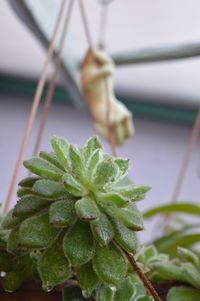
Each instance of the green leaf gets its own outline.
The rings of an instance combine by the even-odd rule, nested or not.
[[[180,247],[178,247],[178,254],[181,259],[187,262],[188,262],[188,261],[192,263],[198,267],[199,267],[200,261],[199,262],[199,257],[192,251],[188,249]]]
[[[73,175],[78,179],[81,179],[83,174],[83,168],[82,155],[79,149],[73,145],[71,144],[69,148],[69,153],[70,163]]]
[[[199,269],[196,268],[193,264],[189,263],[185,263],[182,265],[183,269],[184,278],[194,287],[198,289],[200,289],[200,273]]]
[[[8,272],[12,270],[13,255],[6,252],[0,252],[0,272]]]
[[[37,215],[29,218],[22,222],[20,228],[19,234],[20,238],[20,241],[23,246],[27,248],[44,248],[48,247],[51,242],[53,241],[60,230],[56,228],[53,228],[49,223],[49,215],[46,213],[42,213],[44,214]]]
[[[88,160],[86,166],[86,172],[89,179],[90,180],[91,180],[93,172],[94,172],[96,166],[99,162],[100,161],[102,156],[100,150],[98,149],[96,149],[91,155]]]
[[[7,248],[8,252],[13,253],[15,253],[18,247],[19,243],[19,229],[18,227],[14,229],[9,233],[9,235],[7,243]]]
[[[124,279],[121,284],[121,286],[116,292],[114,301],[132,301],[132,300],[134,293],[134,286],[129,279]]]
[[[113,238],[114,236],[114,232],[113,227],[111,223],[107,217],[104,213],[101,213],[100,217],[98,220],[90,222],[91,229],[95,239],[96,239],[101,246],[107,246]]]
[[[97,136],[93,136],[95,137],[90,138],[87,142],[84,148],[84,154],[85,160],[86,162],[95,150],[99,150],[103,149],[103,147],[98,137]]]
[[[96,301],[114,301],[114,294],[115,294],[113,290],[108,286],[103,285],[97,289],[96,292]]]
[[[39,156],[47,161],[58,168],[65,172],[66,172],[66,170],[64,166],[63,167],[63,163],[57,156],[54,152],[50,152],[49,154],[49,152],[41,151],[39,154]]]
[[[97,244],[96,248],[96,252],[94,257],[93,260],[93,265],[96,272],[99,278],[106,283],[110,285],[119,286],[121,281],[126,275],[127,268],[127,264],[123,256],[118,248],[112,243],[111,243],[105,248],[102,247]]]
[[[148,186],[144,186],[140,185],[128,184],[130,185],[120,186],[116,186],[115,189],[117,191],[122,195],[132,201],[138,201],[142,195],[142,197],[143,197],[147,191],[148,192],[151,188]]]
[[[126,227],[126,226],[115,219],[112,219],[113,225],[115,232],[115,239],[118,244],[124,249],[129,252],[134,253],[136,252],[138,245],[137,237],[135,232],[132,230]]]
[[[22,283],[23,278],[22,277],[21,273],[17,272],[14,272],[12,271],[8,273],[2,280],[2,285],[4,290],[10,292],[17,290],[21,285]]]
[[[71,275],[71,271],[68,260],[67,259],[64,254],[62,246],[63,236],[63,234],[61,234],[52,245],[47,248],[39,260],[38,265],[38,270],[43,283],[43,288],[48,291],[54,287],[54,286],[62,283],[67,280],[70,276]]]
[[[200,214],[200,206],[199,206],[195,204],[187,203],[176,203],[178,204],[173,204],[157,207],[154,208],[147,211],[143,214],[144,218],[150,218],[158,214],[175,213],[173,212],[179,213],[183,213],[195,215],[199,216]]]
[[[85,301],[83,300],[90,301],[94,301],[94,299],[90,298],[88,299],[87,297],[87,299],[83,297],[80,287],[76,286],[68,286],[70,287],[65,287],[63,290],[63,299],[61,300],[66,301]]]
[[[156,270],[156,273],[160,273],[159,274],[163,280],[175,280],[184,281],[185,279],[182,269],[178,266],[174,264],[169,262],[165,263],[166,262],[155,262],[150,265],[150,269],[155,272]]]
[[[117,165],[112,158],[107,160],[104,160],[99,163],[96,168],[94,173],[93,174],[92,181],[96,188],[101,189],[110,184],[115,182],[116,179],[119,173],[119,169]]]
[[[27,188],[31,188],[38,179],[41,179],[38,177],[34,176],[30,176],[28,177],[27,177],[21,180],[18,184],[19,186]]]
[[[76,180],[71,174],[67,173],[62,177],[62,181],[63,181],[65,186],[69,192],[70,193],[75,196],[79,197],[80,196],[84,196],[87,192],[83,185]]]
[[[75,222],[77,217],[76,214],[74,204],[75,206],[75,201],[72,199],[63,199],[65,200],[58,201],[53,203],[50,207],[49,214],[49,218],[50,224],[52,224],[55,226],[62,227],[66,227],[71,225]]]
[[[77,268],[77,277],[78,281],[83,293],[84,297],[88,298],[89,297],[90,297],[94,289],[98,286],[99,282],[100,281],[93,268],[92,263],[93,262],[89,262]]]
[[[53,136],[52,140],[51,138],[51,143],[52,147],[56,153],[58,157],[62,160],[68,170],[70,167],[68,160],[68,152],[69,146],[68,142],[64,139],[56,136]]]
[[[98,219],[100,216],[100,212],[96,203],[93,199],[88,196],[85,196],[76,202],[75,207],[76,212],[80,219],[81,219],[84,221],[90,221]]]
[[[43,197],[54,199],[65,198],[63,197],[69,196],[69,194],[66,189],[64,185],[64,184],[54,181],[46,179],[42,179],[40,180],[39,180],[34,184],[32,189],[34,193],[35,193]]]
[[[40,158],[33,158],[25,161],[24,162],[24,166],[33,173],[40,176],[49,178],[50,179],[57,181],[61,181],[62,177],[62,175],[65,173],[59,169],[46,161]]]
[[[15,227],[20,224],[20,223],[22,219],[18,217],[13,216],[13,213],[14,209],[11,209],[8,213],[3,220],[3,221],[1,225],[2,228],[5,229],[11,229]]]
[[[130,161],[129,159],[117,158],[114,160],[115,162],[118,166],[120,170],[120,173],[121,177],[127,176],[126,175],[128,172],[130,165]]]
[[[116,192],[112,191],[110,192],[105,193],[101,193],[99,192],[95,194],[95,195],[98,201],[102,202],[109,205],[110,204],[112,204],[118,206],[124,206],[128,204],[129,200],[125,197],[124,197],[120,194]]]
[[[192,288],[186,287],[172,287],[168,293],[167,297],[167,301],[199,301],[200,299],[200,291]]]
[[[112,206],[104,206],[104,208],[107,213],[107,214],[116,219],[122,223],[127,227],[135,231],[138,231],[143,230],[143,225],[142,216],[134,205],[135,204],[129,204],[128,206],[124,208],[120,208]]]
[[[28,217],[38,212],[42,209],[47,207],[52,202],[50,201],[37,196],[32,195],[28,195],[23,197],[17,202],[17,203],[14,208],[14,210],[13,215],[17,217],[22,217],[20,218]]]
[[[20,198],[24,196],[32,194],[32,189],[31,188],[27,188],[23,187],[17,190],[17,196]]]
[[[89,224],[78,220],[75,225],[72,226],[66,234],[63,241],[63,249],[66,256],[74,268],[74,266],[77,266],[86,263],[91,260],[94,255],[95,249],[95,247],[92,233],[91,232]]]

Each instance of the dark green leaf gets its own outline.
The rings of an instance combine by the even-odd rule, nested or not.
[[[137,249],[138,245],[137,237],[135,232],[132,230],[126,227],[126,226],[115,219],[112,220],[115,232],[115,239],[120,246],[127,251],[133,253],[135,253]]]
[[[11,229],[15,227],[20,224],[20,223],[22,219],[18,217],[14,217],[13,214],[14,209],[11,209],[8,213],[4,219],[2,224],[1,225],[2,228],[5,229]]]
[[[40,180],[39,180],[34,184],[32,189],[34,193],[35,193],[44,197],[54,199],[64,198],[67,196],[69,196],[69,194],[66,189],[64,185],[64,184],[54,181],[46,179],[42,179]]]
[[[75,225],[73,225],[69,231],[66,234],[64,238],[63,245],[64,252],[66,256],[69,260],[72,265],[73,266],[77,266],[86,263],[91,260],[93,256],[95,251],[95,247],[92,233],[91,232],[90,227],[88,223],[80,222],[82,221],[78,220]]]
[[[67,280],[70,276],[71,274],[71,270],[69,266],[69,263],[63,252],[62,244],[63,238],[63,234],[61,234],[52,245],[47,248],[39,260],[38,265],[38,270],[43,283],[43,288],[48,291],[54,287],[54,286],[62,283]]]
[[[63,299],[61,300],[66,301],[85,301],[83,300],[89,301],[93,301],[95,300],[91,298],[87,299],[83,297],[80,287],[76,286],[68,286],[70,287],[65,287],[63,290]]]
[[[33,158],[26,161],[24,161],[24,166],[33,173],[40,176],[49,178],[50,179],[57,181],[61,181],[62,179],[62,175],[65,173],[59,169],[41,158]]]
[[[14,208],[14,210],[13,215],[17,217],[22,217],[20,218],[28,217],[38,212],[42,209],[45,208],[50,205],[51,201],[47,200],[49,199],[44,199],[38,196],[31,195],[27,195],[27,196],[22,197],[17,203]]]
[[[57,156],[54,152],[50,152],[49,154],[49,152],[41,151],[39,154],[39,156],[47,161],[58,168],[65,172],[66,172],[66,170],[63,163]]]
[[[93,262],[89,262],[77,268],[77,277],[78,281],[83,293],[84,297],[88,298],[89,297],[91,296],[93,290],[98,286],[99,282],[100,281],[93,268],[92,263]]]
[[[85,196],[76,202],[75,207],[76,212],[80,219],[84,220],[85,221],[90,221],[98,219],[100,216],[100,212],[96,203],[93,199],[88,196]]]
[[[124,279],[121,284],[121,286],[116,292],[115,296],[114,301],[132,301],[132,300],[134,293],[134,286],[129,279]]]
[[[4,277],[2,281],[2,285],[5,291],[11,292],[17,290],[21,285],[23,279],[21,273],[17,272],[10,272],[5,276],[7,277]]]
[[[19,186],[27,188],[31,188],[38,179],[40,179],[39,177],[33,176],[29,176],[31,177],[27,177],[21,180],[18,184]]]
[[[12,267],[13,255],[6,252],[0,252],[0,272],[8,272],[12,270]]]
[[[32,194],[32,189],[31,188],[27,188],[23,187],[17,190],[17,196],[20,198],[26,195],[28,195]]]
[[[14,229],[10,232],[7,243],[7,248],[8,252],[13,253],[15,253],[16,249],[17,250],[19,243],[19,229],[18,227]]]
[[[111,223],[107,217],[104,213],[101,213],[100,217],[98,220],[90,222],[91,227],[94,237],[98,242],[101,246],[107,246],[113,238],[114,236],[114,231]]]
[[[25,247],[30,248],[44,248],[48,247],[51,242],[53,241],[60,230],[52,227],[49,223],[49,216],[47,213],[43,213],[43,214],[31,217],[22,222],[21,224],[19,233],[20,239],[21,244]]]
[[[110,285],[119,286],[121,280],[125,277],[127,269],[127,264],[123,256],[117,247],[112,243],[110,243],[106,248],[102,247],[101,247],[97,244],[96,248],[96,252],[94,257],[93,260],[93,265],[96,272],[99,278],[106,283]]]
[[[75,201],[71,199],[63,199],[65,200],[58,201],[53,203],[50,207],[49,213],[49,217],[50,223],[54,225],[54,226],[65,227],[66,227],[73,224],[75,221],[77,217],[74,205],[75,205]]]

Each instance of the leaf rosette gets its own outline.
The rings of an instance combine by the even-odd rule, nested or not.
[[[136,232],[143,229],[142,216],[135,205],[136,201],[143,199],[150,187],[126,184],[126,178],[130,164],[129,160],[120,158],[113,158],[109,155],[104,153],[102,145],[97,137],[91,138],[83,148],[70,144],[62,138],[54,136],[51,141],[54,152],[40,152],[39,157],[30,159],[24,162],[24,166],[34,175],[22,180],[19,184],[19,189],[17,193],[19,199],[13,210],[11,210],[5,218],[2,227],[9,230],[15,237],[15,247],[30,251],[39,249],[41,255],[38,259],[37,267],[45,289],[49,290],[56,285],[65,281],[72,275],[72,268],[77,271],[77,278],[85,296],[89,297],[95,288],[105,284],[117,287],[127,274],[127,262],[123,255],[123,249],[134,254],[137,248],[137,241]]]

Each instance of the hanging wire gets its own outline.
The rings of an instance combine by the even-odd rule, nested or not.
[[[18,176],[22,165],[26,149],[30,137],[31,131],[35,118],[41,98],[47,75],[48,68],[53,54],[53,52],[55,41],[56,36],[60,25],[63,14],[66,1],[62,0],[57,18],[55,24],[52,36],[50,41],[48,50],[44,65],[40,76],[35,95],[33,101],[25,133],[21,146],[16,165],[12,178],[7,197],[4,207],[3,212],[5,214],[7,213],[10,207],[11,202],[14,191],[17,181]]]
[[[53,94],[55,89],[56,81],[57,76],[61,65],[61,55],[63,48],[70,19],[74,2],[74,0],[70,0],[65,19],[62,32],[60,39],[58,50],[57,54],[56,52],[56,57],[55,68],[51,78],[50,81],[48,89],[46,98],[45,99],[44,107],[41,116],[40,123],[38,131],[35,145],[33,153],[33,156],[36,156],[38,154],[45,126],[48,114],[52,101]]]
[[[113,131],[113,127],[111,122],[111,118],[112,106],[109,97],[109,84],[107,79],[105,76],[104,80],[105,94],[107,110],[106,114],[107,124],[109,135],[109,141],[111,145],[111,151],[113,156],[117,156],[116,147],[115,137]],[[85,8],[83,4],[83,0],[79,0],[79,4],[81,15],[83,21],[84,29],[87,41],[88,41],[89,46],[93,51],[94,49],[94,47],[89,26],[88,20],[86,15]],[[109,2],[111,1],[107,1],[105,2]]]

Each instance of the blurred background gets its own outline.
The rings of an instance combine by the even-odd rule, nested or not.
[[[175,49],[181,45],[195,49],[199,54],[184,59],[135,64],[122,64],[116,66],[115,85],[117,96],[133,113],[136,133],[126,145],[118,148],[118,155],[131,159],[130,177],[135,183],[148,185],[153,188],[148,194],[146,199],[138,204],[141,210],[169,202],[173,191],[200,102],[200,86],[199,81],[200,67],[200,21],[199,16],[200,2],[196,0],[170,0],[163,2],[156,0],[152,1],[142,0],[115,0],[109,5],[105,35],[107,51],[115,58],[121,58],[142,53],[146,49],[146,53],[155,48],[162,51],[169,49]],[[1,186],[0,193],[0,201],[4,203],[26,125],[38,79],[46,56],[48,40],[52,32],[60,1],[56,0],[0,0],[0,142],[0,164],[1,168],[0,179]],[[49,139],[54,134],[65,137],[71,142],[83,145],[90,136],[95,134],[92,123],[80,91],[80,65],[88,46],[83,29],[80,13],[77,3],[75,3],[62,57],[62,69],[59,75],[52,105],[47,122],[41,148],[45,150],[50,150]],[[199,141],[192,158],[180,197],[184,201],[199,201],[199,179],[197,174],[199,161]],[[93,39],[97,44],[101,30],[100,21],[101,7],[98,0],[84,0]],[[38,126],[40,114],[43,104],[41,103],[28,147],[26,157],[31,156]],[[110,145],[104,140],[106,151],[110,151]],[[20,178],[26,175],[26,170],[22,169]],[[53,62],[49,69],[49,77],[53,69]]]

